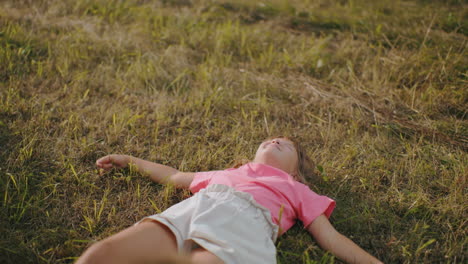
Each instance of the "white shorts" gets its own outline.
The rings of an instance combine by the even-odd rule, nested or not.
[[[175,235],[180,253],[186,254],[192,250],[195,245],[199,245],[217,256],[226,263],[276,263],[276,248],[274,244],[278,233],[278,226],[272,223],[270,212],[264,207],[258,204],[250,194],[238,191],[225,185],[211,185],[201,190],[193,196],[169,208],[162,213],[150,216],[143,219],[153,219],[167,226]]]

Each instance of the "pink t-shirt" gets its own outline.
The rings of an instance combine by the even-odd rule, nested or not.
[[[287,173],[279,169],[264,164],[256,163],[248,163],[236,169],[202,172],[195,173],[194,178],[189,188],[192,193],[195,193],[211,184],[222,184],[232,187],[238,191],[249,193],[252,195],[255,201],[269,210],[274,223],[280,226],[281,233],[285,232],[292,227],[297,219],[301,220],[306,228],[315,219],[322,214],[329,218],[335,206],[335,201],[325,196],[319,195],[312,191],[308,186],[296,181]],[[281,217],[280,214],[281,206],[283,207]]]

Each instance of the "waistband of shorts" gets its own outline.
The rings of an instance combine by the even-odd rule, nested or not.
[[[211,184],[207,188],[200,190],[200,193],[213,192],[226,192],[231,193],[237,197],[242,199],[248,202],[255,207],[261,210],[264,217],[266,221],[272,229],[272,239],[274,243],[278,236],[278,231],[280,227],[272,222],[271,215],[270,211],[265,207],[259,204],[253,197],[250,193],[235,190],[235,189],[229,186],[220,184]]]

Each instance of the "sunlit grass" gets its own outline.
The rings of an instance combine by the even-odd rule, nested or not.
[[[93,164],[100,156],[111,153],[125,153],[188,171],[198,171],[228,168],[235,160],[252,157],[258,142],[270,135],[290,135],[298,137],[317,164],[317,177],[309,179],[313,190],[336,199],[338,205],[331,219],[338,230],[387,263],[465,263],[467,258],[466,189],[468,135],[467,112],[467,18],[463,1],[256,1],[217,1],[41,0],[37,1],[2,1],[0,9],[0,263],[71,263],[92,243],[126,228],[145,216],[160,212],[190,194],[153,183],[129,169],[112,171],[101,176]],[[319,248],[299,224],[278,240],[278,263],[335,263],[339,261]]]

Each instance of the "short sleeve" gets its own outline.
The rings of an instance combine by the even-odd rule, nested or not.
[[[200,190],[207,187],[213,176],[217,171],[208,171],[206,172],[196,172],[192,181],[189,187],[189,189],[192,193],[196,193]]]
[[[306,185],[302,185],[298,193],[299,197],[299,202],[296,208],[297,213],[299,218],[303,223],[304,227],[306,227],[312,223],[317,217],[323,214],[328,218],[330,217],[335,207],[336,203],[334,200],[326,196],[319,195],[314,192]]]

